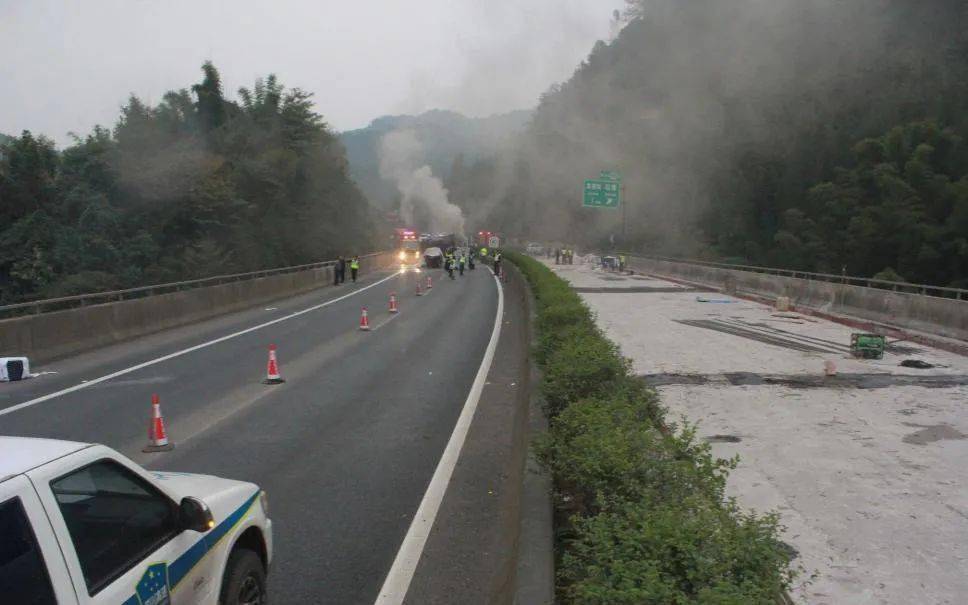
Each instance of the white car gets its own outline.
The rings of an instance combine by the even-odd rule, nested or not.
[[[61,604],[175,605],[204,604],[241,605],[266,604],[266,576],[272,557],[272,530],[265,493],[254,484],[202,475],[148,471],[111,449],[101,445],[42,439],[0,437],[0,602],[20,605]]]

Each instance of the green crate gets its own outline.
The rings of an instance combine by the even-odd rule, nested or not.
[[[886,346],[886,338],[882,335],[863,333],[853,333],[851,336],[851,354],[855,357],[867,359],[881,359],[884,354]]]

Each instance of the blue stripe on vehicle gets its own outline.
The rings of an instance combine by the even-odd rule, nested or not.
[[[168,566],[168,576],[170,589],[174,589],[210,550],[212,550],[229,531],[242,520],[260,493],[258,491],[214,528],[207,533],[183,553]],[[132,595],[121,605],[140,605],[137,595]]]
[[[172,588],[183,579],[208,551],[204,538],[194,544],[170,564],[168,568],[170,586]]]
[[[221,539],[243,518],[257,497],[258,491],[243,504],[174,561],[169,567],[169,578],[170,586],[173,590],[178,584],[205,555],[216,546]]]

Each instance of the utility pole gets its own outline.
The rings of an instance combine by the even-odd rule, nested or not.
[[[622,223],[621,228],[621,244],[624,250],[628,248],[627,241],[627,209],[628,199],[624,182],[621,186],[621,213],[622,217],[621,219]]]

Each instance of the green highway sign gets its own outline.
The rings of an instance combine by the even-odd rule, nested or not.
[[[590,179],[584,181],[583,196],[583,206],[594,208],[618,208],[620,205],[621,191],[621,186],[618,181],[610,179]]]
[[[617,181],[621,181],[621,177],[619,173],[614,171],[600,171],[600,179],[607,180]]]

